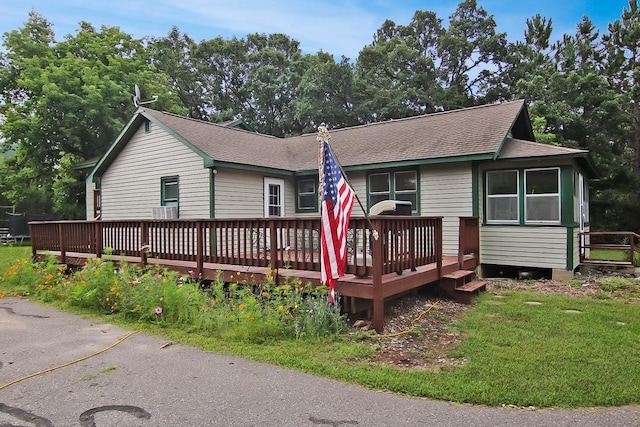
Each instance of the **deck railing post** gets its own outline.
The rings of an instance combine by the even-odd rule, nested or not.
[[[203,264],[204,244],[203,221],[196,221],[196,243],[197,247],[196,258],[196,273],[197,277],[201,277],[203,273]]]
[[[459,233],[458,256],[458,268],[463,269],[464,260],[464,256],[466,248],[466,232],[467,234],[466,225],[466,219],[463,217],[459,217]]]
[[[441,279],[442,277],[443,252],[443,221],[442,217],[436,218],[437,229],[435,234],[436,240],[435,244],[436,248],[436,261],[438,274],[438,278]]]
[[[58,223],[58,235],[60,247],[60,261],[62,264],[66,264],[66,242],[65,235],[62,222]]]
[[[268,219],[269,229],[269,241],[270,249],[269,247],[271,268],[276,270],[278,267],[278,262],[277,253],[278,255],[276,228],[275,219]]]
[[[382,333],[384,326],[384,298],[382,290],[382,277],[384,257],[383,256],[383,232],[380,220],[372,220],[372,223],[379,237],[380,238],[372,240],[372,275],[373,297],[373,326],[377,333]]]
[[[147,256],[149,248],[148,235],[148,223],[145,221],[140,221],[140,241],[141,245],[139,249],[140,262],[143,267],[146,267],[148,261]]]
[[[32,258],[35,262],[36,259],[37,253],[37,246],[38,245],[34,244],[34,238],[33,236],[35,235],[34,231],[35,227],[31,224],[30,223],[28,224],[29,228],[29,235],[31,236],[32,242],[31,240],[32,246]]]
[[[99,221],[94,221],[94,225],[93,229],[94,235],[94,242],[95,246],[94,248],[94,252],[97,258],[101,258],[103,249],[102,227],[102,223]]]

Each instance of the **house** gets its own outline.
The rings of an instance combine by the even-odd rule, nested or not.
[[[391,199],[411,202],[412,216],[443,216],[443,252],[453,254],[457,252],[459,217],[476,215],[480,220],[480,264],[483,275],[504,269],[543,269],[556,277],[569,276],[579,264],[579,232],[589,228],[588,180],[597,176],[587,151],[536,143],[525,103],[520,100],[363,125],[331,131],[331,145],[362,205],[354,208],[353,215],[360,215],[380,201]],[[87,179],[87,218],[116,219],[174,218],[249,218],[278,216],[297,217],[318,215],[318,143],[314,134],[285,138],[271,137],[233,126],[204,122],[146,108],[138,108],[105,154],[98,161]]]

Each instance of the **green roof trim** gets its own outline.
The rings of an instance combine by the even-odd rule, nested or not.
[[[426,159],[407,160],[394,162],[374,163],[362,165],[346,166],[341,166],[345,172],[354,171],[364,171],[410,167],[426,165],[453,163],[462,162],[482,160],[493,160],[493,153],[486,153],[484,154],[478,154],[446,157]],[[317,169],[310,170],[295,171],[296,176],[301,176],[315,174],[319,173]]]
[[[257,172],[280,175],[283,176],[292,176],[296,175],[295,172],[287,170],[282,169],[272,168],[262,166],[250,165],[238,163],[225,162],[221,161],[213,161],[212,159],[211,165],[205,167],[214,168],[219,167],[224,168]],[[315,174],[319,173],[316,169]]]

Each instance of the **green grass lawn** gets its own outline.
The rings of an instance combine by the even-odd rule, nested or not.
[[[622,250],[593,249],[589,253],[589,259],[596,260],[621,261],[629,261],[629,252]],[[634,252],[634,266],[640,266],[640,252]]]
[[[106,315],[84,310],[81,314],[120,325],[126,328],[141,330],[208,351],[221,352],[270,363],[372,388],[421,397],[494,406],[507,405],[545,407],[571,407],[614,406],[640,403],[640,303],[637,298],[640,282],[636,279],[625,279],[625,284],[617,283],[610,298],[584,298],[526,292],[485,293],[479,297],[474,307],[453,327],[461,332],[463,340],[449,355],[465,362],[456,367],[433,372],[427,368],[420,370],[401,369],[372,363],[375,350],[381,345],[374,334],[352,333],[326,339],[310,340],[273,340],[257,343],[227,339],[179,325],[135,322],[117,314]],[[15,259],[29,254],[29,248],[0,247],[0,273]],[[613,292],[621,288],[634,297],[618,299]],[[11,289],[3,289],[0,281],[0,291],[10,293]],[[70,306],[57,304],[68,311]]]
[[[31,246],[24,246],[14,245],[8,244],[10,245],[0,245],[0,273],[4,273],[7,269],[16,259],[25,257],[30,256],[31,252]]]

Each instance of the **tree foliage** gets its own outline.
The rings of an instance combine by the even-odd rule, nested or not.
[[[162,94],[160,108],[168,104],[166,79],[147,65],[147,53],[143,42],[132,38],[115,27],[103,27],[98,31],[88,23],[82,21],[75,36],[67,36],[65,41],[57,43],[50,25],[44,17],[32,12],[23,28],[6,34],[3,41],[6,53],[2,58],[2,69],[0,73],[0,114],[4,119],[2,126],[3,145],[5,150],[15,150],[15,155],[4,162],[0,173],[7,188],[3,193],[21,210],[40,212],[55,212],[68,218],[83,217],[84,185],[81,173],[73,169],[74,163],[99,156],[105,152],[134,109],[131,99],[134,84],[139,82],[144,91]]]

